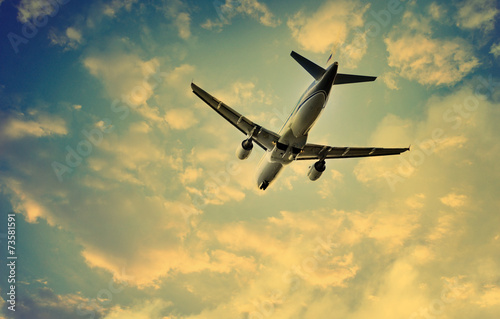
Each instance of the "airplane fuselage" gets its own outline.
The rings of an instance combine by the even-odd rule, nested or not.
[[[336,62],[328,67],[321,79],[313,81],[311,85],[306,90],[299,100],[295,108],[279,132],[281,136],[275,146],[267,151],[260,161],[257,170],[257,184],[259,188],[266,189],[276,178],[283,168],[294,160],[306,144],[309,132],[316,122],[325,107],[338,70],[338,63]]]

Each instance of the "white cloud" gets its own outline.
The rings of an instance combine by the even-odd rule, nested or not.
[[[189,6],[185,3],[179,0],[175,0],[171,1],[166,1],[161,5],[163,5],[162,9],[164,13],[167,18],[173,20],[173,25],[177,28],[179,37],[185,40],[191,37],[191,29],[190,31],[191,17],[189,11]]]
[[[347,37],[353,29],[364,26],[364,21],[363,16],[370,5],[363,5],[358,1],[329,1],[323,5],[315,12],[311,14],[300,11],[286,22],[291,31],[293,37],[300,45],[303,49],[318,53],[325,53],[334,47],[346,44]],[[366,35],[362,34],[357,34],[351,45],[351,58],[355,61],[359,61],[366,51]]]
[[[443,160],[454,167],[458,165],[463,166],[466,162],[458,162],[450,163],[450,159],[469,150],[474,147],[473,138],[479,134],[484,123],[484,114],[494,108],[494,104],[477,96],[470,87],[462,87],[451,94],[443,97],[434,97],[429,99],[425,106],[427,115],[425,119],[421,121],[401,118],[391,114],[387,115],[379,124],[372,136],[369,144],[389,147],[402,146],[412,144],[411,150],[398,156],[367,159],[360,160],[354,171],[358,180],[366,184],[374,183],[394,190],[392,186],[399,185],[408,179],[417,178],[421,179],[425,174],[420,171],[426,169],[428,165],[439,165]],[[474,101],[475,108],[466,109],[465,104],[469,105],[470,101]],[[444,198],[448,193],[439,195]],[[473,153],[478,154],[477,149]]]
[[[168,307],[172,306],[172,302],[167,301],[160,299],[156,299],[152,300],[149,300],[143,303],[138,304],[131,307],[125,307],[117,306],[112,308],[112,310],[102,319],[139,319],[160,318],[164,318],[168,319],[171,317],[164,317],[163,315]]]
[[[457,24],[460,28],[467,29],[480,29],[486,31],[486,32],[494,30],[495,18],[499,11],[497,8],[497,1],[493,0],[473,0],[471,1],[464,1],[459,4],[458,5]]]
[[[138,2],[138,0],[111,0],[111,1],[107,3],[103,6],[102,11],[105,15],[112,17],[115,17],[117,12],[123,8],[125,8],[125,10],[130,11],[132,7],[132,5]]]
[[[158,58],[153,58],[147,61],[141,59],[139,56],[112,50],[108,52],[102,52],[91,54],[84,58],[83,63],[90,73],[102,81],[110,97],[121,100],[121,103],[130,104],[132,109],[136,109],[137,106],[145,106],[148,99],[153,95],[153,90],[164,80],[158,70],[160,66]]]
[[[65,135],[68,133],[66,123],[62,118],[55,116],[44,114],[37,114],[33,119],[9,117],[3,124],[1,129],[2,135],[10,139],[18,139],[30,136],[37,137],[60,135]]]
[[[500,287],[496,285],[490,284],[483,286],[482,293],[476,302],[480,307],[485,308],[500,305]]]
[[[188,39],[191,35],[190,27],[190,23],[191,19],[189,14],[184,12],[178,14],[175,20],[175,25],[177,26],[179,35],[182,39]]]
[[[465,205],[467,201],[467,196],[463,194],[450,193],[440,199],[441,202],[446,205],[450,207],[455,208],[461,207]]]
[[[273,100],[272,94],[266,92],[262,89],[258,89],[255,82],[249,81],[235,81],[229,86],[221,90],[217,90],[213,91],[213,95],[228,105],[236,107],[245,110],[245,107],[252,106],[256,104],[262,104],[271,105]],[[256,115],[254,114],[245,114],[245,116]],[[267,116],[268,114],[263,115]]]
[[[206,23],[201,24],[203,28],[210,29],[220,29],[225,25],[231,24],[231,20],[238,15],[242,15],[251,17],[259,21],[262,25],[270,27],[275,27],[281,23],[280,20],[275,18],[273,14],[264,3],[262,3],[257,0],[226,0],[226,2],[220,6],[216,8],[218,16],[217,20],[207,19]]]
[[[47,220],[49,224],[53,225],[53,221],[50,215],[48,210],[39,202],[35,199],[29,190],[26,190],[21,181],[11,178],[6,178],[4,179],[0,179],[2,185],[4,185],[6,193],[9,193],[13,195],[11,202],[13,209],[18,212],[22,213],[26,216],[26,220],[32,223],[37,222],[38,218],[43,218]]]
[[[180,174],[180,179],[183,184],[187,184],[192,183],[199,179],[202,175],[204,170],[200,168],[188,167]]]
[[[165,115],[165,119],[171,128],[177,130],[184,130],[189,128],[196,124],[198,121],[195,116],[193,112],[189,109],[168,109]]]
[[[71,49],[75,49],[82,43],[83,39],[81,31],[73,27],[68,27],[65,32],[65,34],[59,34],[53,29],[50,31],[48,36],[51,41],[51,44],[56,45],[63,46],[67,50]]]
[[[446,10],[443,6],[438,4],[435,2],[434,2],[429,5],[428,10],[429,15],[435,20],[439,20],[440,19],[446,14]]]
[[[79,293],[59,294],[55,293],[51,288],[43,287],[42,288],[34,289],[34,293],[27,292],[23,294],[23,298],[16,299],[16,314],[25,318],[38,318],[42,313],[48,318],[73,318],[77,314],[81,316],[88,316],[92,315],[96,318],[102,318],[105,313],[107,313],[107,309],[100,304],[94,302],[90,299],[83,296]]]
[[[424,85],[453,85],[461,80],[475,68],[480,64],[478,59],[474,56],[474,50],[471,44],[463,40],[457,38],[452,40],[443,40],[430,38],[421,34],[412,34],[408,33],[400,36],[391,36],[385,39],[387,50],[389,54],[388,61],[389,66],[393,67],[401,76],[410,80],[414,80]]]
[[[56,14],[60,8],[56,1],[54,6],[53,2],[46,0],[21,0],[18,6],[18,14],[17,18],[21,23],[25,23],[32,20],[39,19],[51,15]]]
[[[384,74],[378,78],[381,78],[388,88],[392,90],[399,90],[399,88],[396,79],[395,80],[396,74],[393,72],[386,72],[388,73],[384,73]]]
[[[490,51],[491,55],[492,53],[494,57],[497,58],[500,56],[500,43],[495,43],[497,44],[492,44]]]

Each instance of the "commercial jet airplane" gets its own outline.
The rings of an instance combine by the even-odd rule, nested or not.
[[[338,62],[330,62],[332,56],[330,55],[325,69],[295,52],[291,51],[291,56],[315,79],[301,96],[296,106],[278,133],[273,132],[253,122],[234,110],[193,83],[190,84],[194,94],[206,103],[214,110],[243,133],[247,136],[238,147],[236,151],[237,157],[242,160],[247,159],[253,148],[253,141],[266,151],[258,166],[257,175],[257,186],[264,191],[276,178],[285,166],[296,160],[317,160],[309,169],[308,176],[311,181],[318,180],[326,168],[325,159],[396,155],[405,152],[410,148],[347,147],[337,147],[307,143],[308,134],[326,105],[332,86],[341,84],[374,81],[377,77],[338,73]]]

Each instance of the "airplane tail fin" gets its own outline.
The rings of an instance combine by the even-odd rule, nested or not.
[[[320,80],[325,72],[325,69],[304,57],[292,50],[291,55],[307,72],[317,80]]]
[[[325,69],[304,57],[292,50],[291,55],[311,76],[312,76],[317,80],[321,79],[326,71]],[[373,76],[369,76],[349,74],[337,73],[333,85],[364,82],[373,81],[377,78]],[[333,54],[333,50],[327,62],[327,65],[334,63],[332,58]]]

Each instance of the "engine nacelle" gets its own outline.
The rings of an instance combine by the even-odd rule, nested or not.
[[[253,148],[253,144],[251,139],[247,139],[242,142],[240,146],[239,145],[236,151],[236,156],[241,160],[247,159],[251,153],[251,152]]]
[[[324,160],[320,161],[318,161],[313,164],[310,168],[309,173],[308,171],[308,176],[311,181],[314,181],[320,178],[320,177],[325,170],[326,168],[326,164]]]

